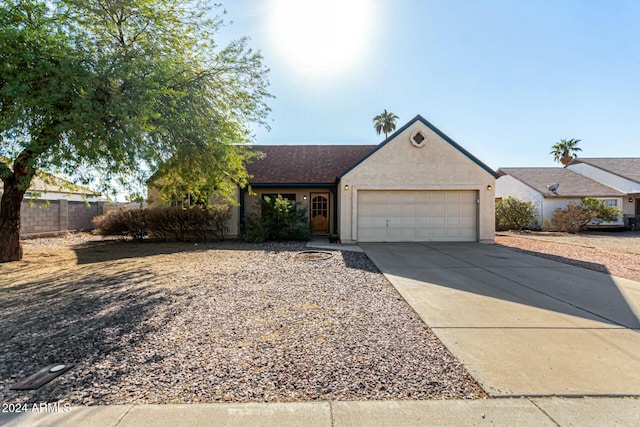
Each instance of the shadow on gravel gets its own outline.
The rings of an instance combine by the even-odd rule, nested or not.
[[[73,396],[74,402],[96,399],[100,396],[83,395],[84,386],[104,381],[96,379],[100,362],[108,358],[120,359],[149,334],[154,332],[154,328],[149,326],[147,320],[155,316],[155,310],[158,306],[169,303],[166,297],[151,289],[148,283],[156,279],[149,271],[123,266],[118,272],[111,271],[106,274],[86,268],[41,275],[25,284],[13,285],[0,279],[0,341],[2,348],[0,355],[0,400],[4,403],[30,403],[53,402]],[[68,372],[37,390],[31,391],[14,391],[8,389],[15,383],[45,366],[54,363],[72,363],[77,365]],[[127,375],[126,371],[108,372],[111,384],[117,384],[120,376]],[[104,389],[105,394],[114,390]]]
[[[100,242],[91,242],[73,246],[79,264],[89,264],[135,258],[140,258],[161,255],[196,252],[201,252],[211,250],[260,250],[271,251],[275,253],[284,252],[296,252],[304,249],[304,244],[299,242],[275,243],[268,243],[254,244],[235,241],[213,242],[171,242],[148,240],[140,241],[124,241],[113,240]]]
[[[342,255],[345,264],[348,268],[361,270],[367,272],[376,273],[380,273],[380,270],[370,261],[366,254],[357,252],[343,251]]]

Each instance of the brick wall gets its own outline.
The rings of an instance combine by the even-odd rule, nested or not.
[[[104,202],[90,202],[88,207],[84,202],[61,200],[51,200],[48,206],[44,208],[45,202],[40,200],[35,200],[31,205],[27,202],[23,202],[21,209],[21,234],[43,233],[64,231],[81,230],[89,230],[93,228],[91,221],[92,218],[102,213]]]

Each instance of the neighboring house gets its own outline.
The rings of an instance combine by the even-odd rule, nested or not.
[[[640,220],[640,158],[575,158],[566,168],[570,170],[597,181],[615,189],[625,194],[622,205],[617,206],[623,210],[626,224],[629,225]]]
[[[69,231],[88,230],[93,228],[92,219],[96,216],[102,214],[105,199],[89,189],[71,183],[58,177],[41,173],[33,178],[31,185],[25,195],[21,207],[21,236],[52,234]],[[0,195],[3,193],[2,188],[0,188]]]
[[[44,200],[62,200],[82,202],[91,202],[104,201],[105,199],[90,189],[77,185],[58,177],[47,174],[38,174],[33,179],[31,185],[25,195],[25,200],[31,199]]]
[[[259,198],[279,194],[302,205],[308,211],[310,226],[314,234],[337,234],[343,243],[398,241],[471,241],[494,242],[494,192],[496,173],[422,117],[418,115],[378,145],[305,145],[253,146],[266,156],[246,166],[252,176],[249,189],[238,190],[238,206],[233,208],[229,229],[229,236],[238,235],[244,217],[257,209]],[[149,197],[158,191],[150,186]]]
[[[555,209],[565,208],[569,202],[580,203],[583,198],[590,197],[604,200],[608,205],[622,208],[626,194],[622,192],[566,168],[554,168],[500,168],[498,172],[499,178],[496,182],[496,199],[499,200],[510,196],[519,199],[531,202],[536,206],[537,222],[538,227],[544,226],[545,221],[550,221]],[[619,221],[603,223],[600,226],[611,226],[620,227],[625,223],[621,218]],[[554,192],[548,188],[555,184],[559,184]]]

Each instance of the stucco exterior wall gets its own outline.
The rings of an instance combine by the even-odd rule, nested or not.
[[[582,198],[560,198],[562,197],[554,198],[549,197],[543,199],[543,215],[540,224],[544,225],[542,221],[551,221],[554,212],[558,209],[565,209],[570,202],[580,204]]]
[[[28,191],[25,195],[25,199],[29,198],[32,193],[39,200],[64,200],[76,202],[82,202],[86,201],[90,202],[105,201],[97,196],[88,195],[84,196],[78,193],[52,192],[34,192]]]
[[[536,206],[537,225],[541,226],[546,216],[543,212],[543,197],[539,192],[509,175],[503,175],[496,180],[496,187],[495,196],[502,199],[510,197],[531,202]]]
[[[629,217],[635,218],[636,214],[636,199],[640,199],[640,193],[632,195],[631,202],[628,201],[629,197],[625,197],[622,201],[622,205],[621,209],[622,209],[626,218],[631,218]]]
[[[357,241],[357,202],[358,191],[365,190],[477,190],[479,195],[479,225],[478,236],[480,242],[493,242],[495,231],[495,177],[473,161],[420,121],[416,121],[397,135],[369,157],[343,176],[338,188],[339,198],[339,227],[341,240],[347,243]],[[423,146],[419,148],[411,145],[410,136],[419,128],[427,139]],[[344,185],[349,185],[348,191]],[[489,185],[493,188],[487,191]]]

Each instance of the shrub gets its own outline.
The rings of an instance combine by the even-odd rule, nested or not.
[[[258,206],[261,211],[261,215],[253,214],[249,215],[245,235],[245,240],[252,242],[262,242],[268,240],[305,240],[311,235],[308,220],[306,214],[306,209],[300,207],[299,203],[293,203],[279,196],[275,198],[269,197],[265,197],[258,202]]]
[[[100,235],[118,236],[123,238],[129,236],[136,240],[141,240],[148,235],[144,209],[121,209],[108,212],[107,214],[96,217],[92,220],[95,228],[95,232]]]
[[[209,230],[218,240],[224,240],[228,232],[228,228],[227,223],[231,216],[231,206],[226,204],[217,204],[206,209],[207,220],[206,223],[210,226]]]
[[[162,208],[127,209],[112,211],[104,215],[96,217],[93,221],[96,233],[100,235],[108,235],[129,236],[137,240],[141,240],[148,236],[164,239],[173,238],[177,240],[184,240],[188,238],[194,238],[200,240],[206,240],[212,237],[219,240],[223,240],[228,230],[226,223],[230,216],[230,205],[216,205],[209,208],[205,208],[198,206],[187,209],[178,207]]]
[[[598,222],[607,222],[617,220],[621,214],[621,211],[615,207],[605,205],[603,201],[592,198],[584,198],[581,205],[573,202],[569,203],[565,209],[557,209],[554,213],[551,219],[551,226],[555,229],[571,233],[578,233],[586,228],[589,223],[593,221]]]
[[[260,243],[264,242],[267,238],[267,234],[265,230],[264,224],[262,220],[259,215],[254,214],[250,214],[246,221],[246,227],[244,235],[244,240],[248,242],[255,243]]]
[[[537,218],[536,213],[536,208],[533,203],[511,197],[507,197],[496,204],[496,214],[495,218],[496,224],[496,229],[501,230],[516,230],[520,231],[526,228],[530,228],[535,223]]]

